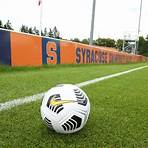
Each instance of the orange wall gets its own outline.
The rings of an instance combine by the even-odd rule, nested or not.
[[[60,58],[61,62],[59,63],[64,64],[75,64],[76,63],[75,60],[75,49],[76,43],[66,41],[62,40],[60,42]]]
[[[40,37],[26,35],[18,33],[13,32],[12,31],[10,35],[11,37],[11,62],[12,66],[37,66],[42,65],[42,38]]]
[[[119,52],[115,50],[112,48],[101,47],[95,46],[91,46],[79,43],[51,38],[32,35],[27,34],[23,33],[19,33],[5,30],[0,30],[0,63],[4,64],[8,64],[14,66],[39,66],[45,64],[78,64],[97,63],[95,64],[104,63],[118,63],[139,62],[148,60],[148,57],[146,57],[138,55],[134,55],[123,52]]]

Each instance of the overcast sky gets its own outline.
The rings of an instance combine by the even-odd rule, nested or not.
[[[52,28],[56,25],[60,33],[63,38],[71,39],[72,38],[78,38],[82,39],[85,38],[89,38],[90,34],[91,16],[92,8],[92,4],[93,0],[43,0],[43,27]],[[139,12],[140,0],[96,0],[96,11],[95,20],[94,39],[101,37],[122,38],[124,34],[127,34],[127,32],[131,32],[133,34],[137,33]],[[17,30],[24,24],[28,26],[35,26],[39,28],[40,9],[38,5],[38,0],[0,0],[0,19],[5,23],[9,19],[12,23],[13,27]],[[141,21],[141,34],[145,36],[148,32],[148,0],[143,0],[142,16]]]

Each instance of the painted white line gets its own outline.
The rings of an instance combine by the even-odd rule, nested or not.
[[[126,74],[131,72],[139,70],[144,68],[148,68],[148,66],[143,66],[141,67],[140,67],[133,69],[121,72],[113,74],[98,78],[91,80],[90,80],[77,84],[75,84],[79,87],[87,86],[88,85],[101,81],[111,78]]]
[[[0,111],[1,111],[13,108],[13,107],[18,106],[20,105],[29,103],[35,101],[40,100],[43,96],[45,92],[44,93],[36,94],[32,96],[24,97],[12,100],[13,101],[9,101],[4,103],[0,103]]]
[[[0,111],[1,111],[13,108],[14,107],[24,104],[26,104],[34,101],[41,100],[41,99],[44,95],[45,92],[37,94],[36,94],[32,96],[24,97],[20,98],[10,101],[4,103],[0,103]],[[79,87],[81,87],[85,86],[98,82],[111,78],[120,76],[131,72],[146,68],[148,68],[148,64],[147,66],[144,66],[140,67],[125,71],[114,74],[109,75],[102,77],[91,80],[86,81],[81,83],[75,84],[76,85]]]

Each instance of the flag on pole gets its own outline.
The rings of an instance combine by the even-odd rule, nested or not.
[[[42,3],[42,0],[38,0],[38,5],[39,7]]]
[[[43,5],[43,0],[38,0],[38,5],[40,9],[40,34],[41,36],[42,28],[42,17]]]

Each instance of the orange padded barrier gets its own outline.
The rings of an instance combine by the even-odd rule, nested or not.
[[[10,35],[11,37],[11,65],[14,66],[37,66],[42,65],[42,39],[41,37],[26,35],[27,34],[22,34],[13,32],[12,31]]]
[[[137,55],[129,54],[124,52],[120,52],[113,48],[103,47],[84,45],[86,44],[77,43],[69,41],[56,39],[52,38],[44,37],[33,35],[23,33],[19,33],[2,29],[0,29],[0,64],[5,64],[15,66],[39,66],[45,64],[89,64],[94,63],[98,64],[103,63],[122,63],[137,62],[148,61],[148,57],[140,56],[142,55]]]
[[[75,49],[76,43],[75,43],[68,41],[61,40],[60,43],[60,56],[61,64],[75,64]]]

